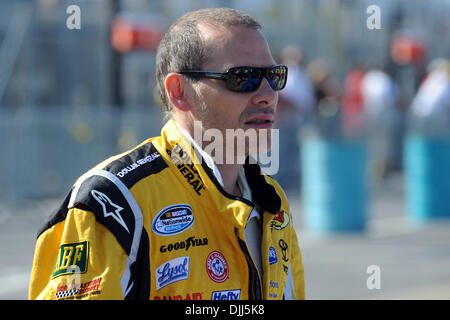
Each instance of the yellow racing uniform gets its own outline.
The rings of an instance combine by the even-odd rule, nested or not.
[[[259,165],[246,163],[243,170],[252,194],[252,201],[226,193],[218,182],[212,171],[184,138],[174,121],[170,120],[163,128],[161,136],[149,139],[130,151],[107,159],[80,177],[71,189],[62,205],[54,212],[38,234],[29,289],[29,299],[97,299],[218,300],[299,299],[305,299],[304,274],[301,255],[287,200],[280,186],[270,177],[261,173]],[[244,232],[250,214],[255,207],[261,214],[261,257],[262,273],[258,270],[248,248]]]

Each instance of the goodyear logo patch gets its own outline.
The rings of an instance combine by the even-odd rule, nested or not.
[[[77,273],[84,273],[87,271],[88,261],[88,252],[89,246],[87,241],[83,241],[85,242],[67,244],[61,245],[59,248],[56,264],[51,278],[54,278],[61,275]]]

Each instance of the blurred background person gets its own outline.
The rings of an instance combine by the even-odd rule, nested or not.
[[[371,172],[374,178],[379,180],[386,176],[394,164],[392,153],[392,143],[395,133],[395,127],[398,126],[398,119],[399,115],[396,109],[399,96],[399,91],[398,87],[390,75],[385,71],[380,68],[372,68],[363,77],[361,85],[361,89],[363,100],[365,122],[368,130],[370,149],[370,156],[371,162],[370,166]]]
[[[413,100],[411,106],[411,115],[413,123],[413,130],[423,134],[440,135],[447,135],[450,131],[450,60],[439,58],[432,61],[429,65],[428,70],[429,72],[421,84],[418,91]]]
[[[346,135],[351,136],[357,136],[361,135],[363,130],[362,117],[363,104],[362,83],[365,73],[362,67],[355,65],[355,67],[351,69],[344,79],[343,95],[342,100],[342,126]]]
[[[316,58],[310,62],[307,68],[308,77],[310,78],[313,87],[316,103],[316,107],[314,110],[314,130],[320,135],[327,138],[335,138],[341,135],[340,119],[341,110],[341,89],[331,67],[329,62],[325,59],[321,58]]]

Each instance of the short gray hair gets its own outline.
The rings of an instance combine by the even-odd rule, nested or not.
[[[160,97],[166,112],[170,112],[172,108],[165,91],[165,77],[171,72],[180,72],[184,70],[201,70],[205,62],[207,62],[210,56],[210,51],[202,39],[198,27],[200,23],[229,27],[234,26],[241,26],[257,30],[261,29],[261,26],[256,19],[241,11],[228,8],[213,8],[189,12],[178,19],[173,23],[163,37],[158,47],[156,57],[156,78]],[[190,80],[195,82],[195,79]]]

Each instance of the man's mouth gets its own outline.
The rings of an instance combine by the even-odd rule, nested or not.
[[[256,120],[252,121],[247,121],[246,124],[257,124],[268,123],[272,123],[272,121],[268,120]]]
[[[272,128],[274,121],[273,117],[270,115],[259,115],[254,117],[253,117],[246,121],[245,124],[245,125],[250,126],[257,128]]]

